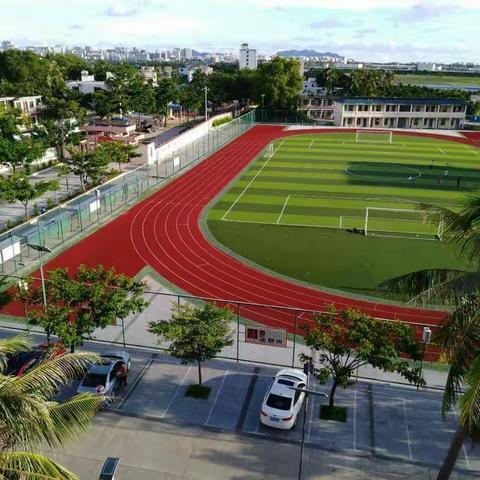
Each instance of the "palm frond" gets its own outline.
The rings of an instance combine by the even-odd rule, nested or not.
[[[5,480],[13,478],[20,478],[23,480],[78,480],[77,476],[49,458],[39,454],[30,452],[2,452],[0,455],[0,479]]]
[[[480,195],[474,194],[465,201],[460,211],[456,212],[443,207],[424,204],[420,204],[418,208],[424,212],[427,220],[432,223],[437,224],[442,221],[444,225],[444,230],[443,237],[458,247],[463,255],[478,268],[480,261],[479,253],[480,243]]]
[[[426,269],[407,274],[387,280],[379,284],[378,288],[382,290],[389,291],[398,295],[412,303],[427,303],[435,298],[438,303],[442,304],[450,298],[449,295],[445,298],[445,291],[449,292],[448,285],[453,281],[458,280],[467,275],[467,272],[459,270],[443,269]],[[476,279],[480,287],[480,272]]]
[[[27,335],[20,335],[0,340],[0,372],[3,372],[6,366],[9,357],[14,355],[19,352],[31,350],[31,343],[29,340]]]
[[[32,392],[41,393],[44,399],[50,398],[56,394],[60,388],[83,375],[87,367],[100,359],[96,354],[80,352],[78,353],[71,353],[48,358],[37,365],[24,375],[15,379],[15,388],[22,392],[27,393]]]
[[[459,404],[461,412],[460,419],[463,427],[471,434],[476,433],[480,431],[480,356],[477,356],[472,363],[471,367],[465,377],[466,390],[460,399]]]
[[[79,434],[86,431],[90,425],[92,419],[102,406],[105,400],[102,396],[85,393],[77,395],[68,401],[61,403],[51,403],[48,410],[50,422],[46,427],[43,436],[43,440],[51,447],[61,445],[67,441],[77,438]]]

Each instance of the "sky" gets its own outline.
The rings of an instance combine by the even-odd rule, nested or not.
[[[318,51],[331,51],[361,61],[387,61],[480,62],[480,46],[478,26],[480,22],[480,0],[169,0],[16,0],[0,0],[0,40],[9,40],[19,46],[34,45],[89,45],[93,47],[132,46],[153,51],[174,47],[191,47],[201,51],[238,51],[240,43],[247,42],[261,54],[270,54],[287,49],[314,49]]]

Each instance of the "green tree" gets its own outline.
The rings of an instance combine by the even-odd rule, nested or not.
[[[196,115],[203,103],[203,93],[201,94],[194,88],[188,85],[184,87],[179,90],[179,99],[182,106],[187,112],[187,115],[190,116],[190,114]]]
[[[48,357],[21,377],[5,376],[4,371],[8,358],[17,353],[31,349],[31,344],[25,337],[19,336],[0,341],[0,440],[2,447],[0,454],[0,478],[8,479],[78,480],[77,476],[55,461],[40,453],[44,446],[54,449],[64,446],[66,442],[74,439],[81,433],[87,430],[93,417],[101,407],[103,400],[101,396],[89,394],[79,394],[62,403],[53,400],[62,389],[83,375],[86,369],[97,357],[91,354],[83,353]]]
[[[79,177],[82,188],[85,192],[88,181],[90,180],[94,183],[99,182],[106,173],[108,168],[109,160],[100,150],[90,151],[79,151],[72,149],[68,149],[69,155],[66,156],[63,163],[70,172]]]
[[[155,98],[157,106],[159,112],[164,115],[164,125],[167,126],[167,122],[169,110],[169,104],[177,100],[178,97],[177,86],[174,80],[167,78],[162,78],[158,81],[158,85],[154,88],[155,94]]]
[[[148,331],[171,343],[168,350],[171,355],[179,359],[185,364],[197,362],[198,367],[198,385],[202,386],[202,375],[201,366],[202,362],[211,359],[225,347],[233,344],[230,332],[230,323],[233,318],[232,312],[226,308],[218,308],[208,303],[201,307],[194,307],[187,305],[175,305],[172,309],[170,319],[149,323]]]
[[[140,156],[137,152],[137,147],[134,145],[126,144],[120,141],[115,141],[113,142],[104,142],[100,144],[98,148],[98,152],[101,156],[107,158],[111,162],[116,162],[118,165],[120,173],[122,171],[121,167],[122,163],[127,163],[131,160],[129,159]]]
[[[390,280],[380,285],[381,288],[402,296],[412,304],[421,306],[436,305],[443,305],[450,311],[434,340],[442,346],[443,356],[450,366],[444,391],[441,411],[444,417],[451,408],[455,408],[459,393],[466,382],[469,393],[466,400],[459,402],[461,421],[453,438],[448,452],[437,476],[438,480],[448,480],[454,467],[462,446],[467,439],[480,433],[480,422],[478,416],[480,409],[480,399],[479,390],[473,387],[478,376],[478,363],[477,359],[480,355],[480,248],[480,194],[474,194],[466,199],[460,209],[455,211],[443,207],[421,204],[418,208],[425,213],[426,219],[436,224],[442,220],[444,227],[443,238],[462,254],[467,264],[471,266],[471,271],[436,269],[416,271]]]
[[[265,107],[270,108],[293,109],[297,106],[303,85],[303,79],[300,73],[300,65],[298,61],[294,59],[288,59],[280,57],[276,57],[271,61],[260,64],[257,70],[257,87],[256,100],[260,102],[260,94],[265,93]]]
[[[91,269],[81,265],[76,274],[70,274],[67,269],[58,269],[50,272],[45,282],[45,288],[47,300],[47,308],[37,308],[43,305],[43,294],[42,287],[37,285],[36,281],[30,280],[28,289],[17,292],[21,300],[34,308],[29,311],[29,319],[31,323],[42,327],[48,335],[55,334],[60,338],[65,345],[69,345],[73,351],[76,346],[82,345],[85,338],[89,338],[95,329],[104,328],[115,323],[117,319],[125,319],[129,314],[141,312],[147,305],[143,297],[144,284],[123,274],[117,273],[113,268],[107,269],[100,265]]]
[[[20,112],[15,110],[0,110],[0,157],[3,163],[7,164],[12,168],[12,172],[15,174],[18,167],[27,166],[44,155],[46,149],[43,141],[34,135],[27,135],[23,133],[23,128],[28,126],[28,121],[20,116]]]
[[[334,307],[330,307],[327,312],[316,314],[313,319],[313,326],[307,325],[303,327],[305,332],[304,339],[306,345],[314,351],[318,352],[320,367],[315,370],[315,375],[323,385],[331,376],[333,381],[329,397],[330,407],[334,406],[335,393],[338,386],[345,388],[352,383],[356,369],[366,365],[370,365],[387,372],[396,372],[412,383],[419,384],[424,383],[419,368],[411,366],[408,360],[399,356],[407,354],[410,359],[421,360],[421,351],[410,326],[399,322],[391,322],[372,318],[359,311],[351,310],[336,311]]]
[[[0,198],[11,203],[17,201],[21,202],[24,208],[25,220],[28,220],[28,205],[33,200],[39,198],[49,191],[53,191],[58,190],[59,186],[57,180],[49,181],[42,181],[34,183],[30,183],[29,177],[22,173],[18,173],[6,178],[0,177]]]

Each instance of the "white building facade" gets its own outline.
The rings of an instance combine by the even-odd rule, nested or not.
[[[95,80],[94,75],[90,75],[88,71],[82,69],[81,74],[81,80],[77,81],[68,81],[66,84],[68,89],[78,91],[83,94],[91,94],[101,90],[107,90],[108,88],[106,85],[105,81],[99,81]]]
[[[37,121],[38,116],[41,111],[44,107],[41,100],[43,98],[40,96],[30,96],[16,97],[10,96],[12,97],[0,97],[0,107],[6,110],[11,109],[16,109],[20,110],[22,114],[28,116],[31,120]]]
[[[248,43],[242,43],[239,53],[239,69],[248,69],[255,70],[257,67],[257,54],[256,50],[248,47]]]
[[[463,100],[436,98],[432,99],[424,98],[336,98],[334,106],[334,125],[345,127],[370,128],[448,129],[462,129],[465,120],[467,105]]]

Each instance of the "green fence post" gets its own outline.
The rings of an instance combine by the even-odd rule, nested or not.
[[[239,352],[240,334],[239,330],[240,326],[240,304],[237,304],[237,352],[236,361],[239,362]]]

